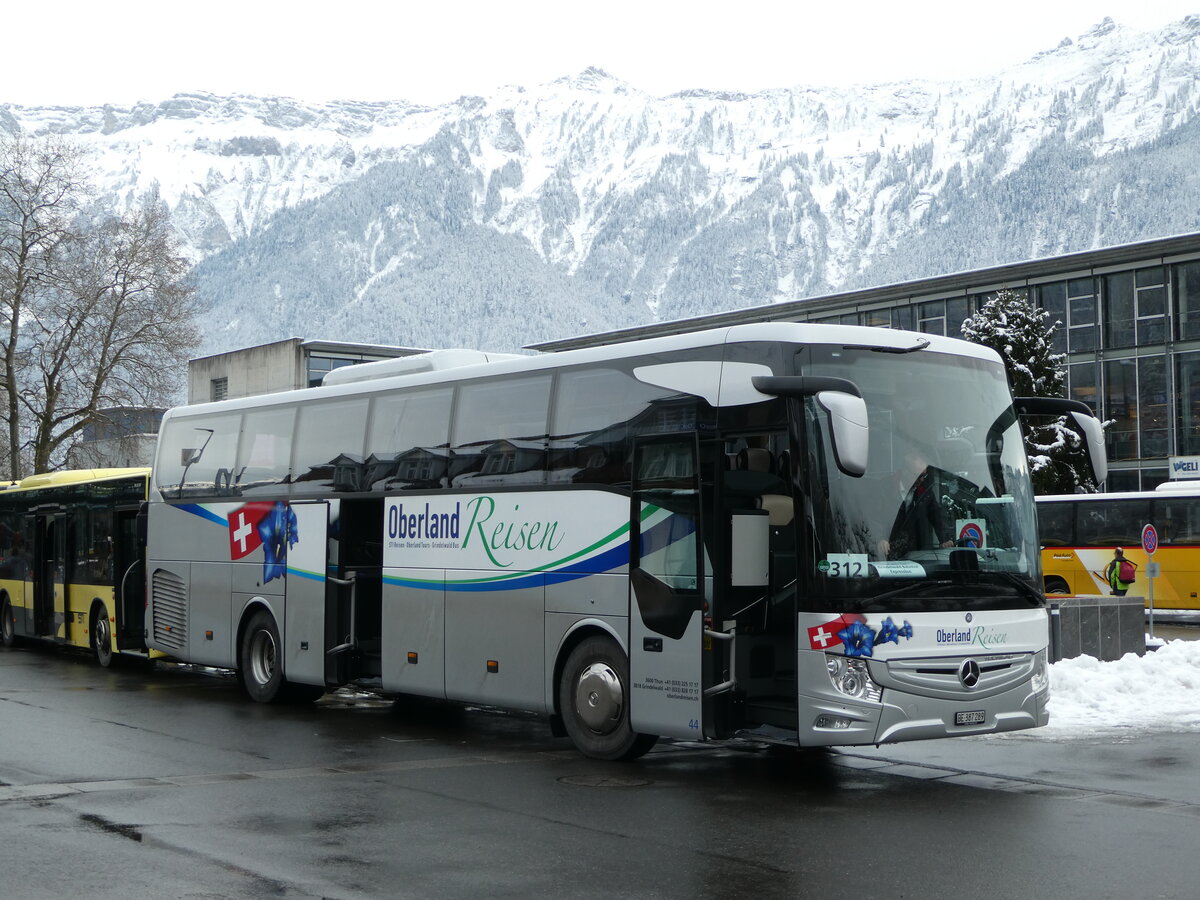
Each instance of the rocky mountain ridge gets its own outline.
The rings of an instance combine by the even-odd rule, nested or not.
[[[1200,180],[1195,137],[1200,67],[1200,16],[1191,16],[1153,33],[1131,31],[1109,20],[996,76],[951,85],[919,81],[840,88],[792,87],[749,94],[694,90],[655,98],[596,68],[534,88],[513,87],[435,107],[400,102],[308,104],[284,98],[187,94],[127,108],[28,108],[0,104],[0,131],[67,134],[95,149],[96,179],[107,202],[120,206],[150,191],[168,205],[195,265],[194,280],[210,309],[206,351],[220,350],[285,336],[504,349],[571,334],[749,306],[1200,229]]]

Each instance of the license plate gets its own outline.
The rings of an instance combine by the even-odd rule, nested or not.
[[[969,711],[961,711],[955,713],[955,725],[975,725],[984,724],[986,716],[985,710],[971,710]]]

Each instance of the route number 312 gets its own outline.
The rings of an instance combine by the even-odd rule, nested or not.
[[[862,578],[869,576],[869,566],[867,554],[828,554],[825,560],[818,564],[818,569],[830,578]]]

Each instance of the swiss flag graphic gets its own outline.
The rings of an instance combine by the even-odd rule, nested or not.
[[[230,547],[230,560],[237,560],[246,556],[263,544],[257,527],[271,510],[274,504],[269,502],[255,502],[246,504],[231,513],[228,520]]]
[[[856,622],[865,622],[865,617],[858,614],[844,614],[829,622],[808,628],[808,633],[811,649],[818,650],[830,649],[838,645],[841,640],[838,636],[839,631]]]

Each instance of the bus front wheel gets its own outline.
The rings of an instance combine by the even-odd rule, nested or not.
[[[615,642],[608,637],[593,635],[585,639],[571,651],[563,670],[558,689],[559,708],[566,731],[579,750],[589,757],[607,760],[627,760],[636,758],[647,752],[657,740],[657,736],[634,732],[630,723],[629,702],[629,667],[627,658]]]
[[[239,657],[239,675],[243,688],[249,697],[257,702],[272,703],[281,699],[284,683],[281,652],[282,647],[277,626],[272,615],[261,608],[252,615],[242,635]]]
[[[14,612],[8,597],[4,596],[0,601],[0,642],[6,647],[11,647],[15,645],[16,641]]]
[[[114,657],[112,646],[112,633],[107,610],[103,603],[98,603],[93,606],[90,633],[90,642],[95,658],[100,666],[107,668],[112,665]]]

